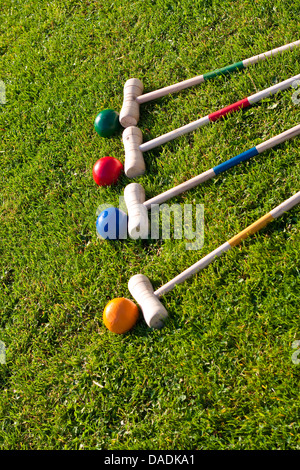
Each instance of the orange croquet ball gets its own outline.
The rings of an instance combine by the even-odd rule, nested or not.
[[[105,308],[103,314],[103,320],[106,327],[111,331],[118,334],[123,334],[130,330],[136,323],[138,319],[139,315],[139,311],[137,305],[132,301],[126,298],[115,298],[108,303]]]

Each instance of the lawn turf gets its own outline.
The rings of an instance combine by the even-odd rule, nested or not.
[[[299,364],[292,362],[293,342],[300,339],[299,322],[299,207],[290,211],[163,298],[170,319],[164,329],[152,332],[141,318],[132,331],[121,336],[109,332],[102,323],[103,308],[112,297],[131,297],[126,286],[131,275],[141,272],[149,276],[156,289],[300,189],[299,138],[283,144],[178,197],[172,202],[205,205],[205,238],[202,250],[185,250],[186,240],[163,240],[104,242],[97,238],[95,228],[97,206],[105,202],[117,205],[128,179],[123,175],[116,187],[98,188],[91,177],[95,160],[109,154],[125,162],[121,135],[102,140],[94,131],[93,120],[103,108],[121,109],[124,82],[132,76],[142,79],[146,92],[198,75],[299,39],[300,2],[272,1],[137,0],[133,2],[2,0],[0,11],[0,78],[6,85],[6,103],[0,106],[0,198],[0,339],[6,346],[6,364],[0,364],[0,448],[8,450],[117,450],[132,449],[189,450],[299,449]],[[295,90],[291,89],[145,154],[147,173],[138,180],[145,188],[147,199],[299,123],[300,106],[291,101]],[[141,106],[140,126],[146,141],[299,73],[300,48],[226,76]]]

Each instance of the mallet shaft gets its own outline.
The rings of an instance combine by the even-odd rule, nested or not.
[[[164,96],[168,94],[175,93],[187,88],[204,82],[204,75],[201,75],[185,80],[163,88],[144,94],[136,98],[137,104],[142,104],[159,98]]]
[[[267,58],[273,57],[280,53],[284,52],[288,50],[292,50],[300,46],[300,40],[297,40],[293,42],[279,47],[271,50],[267,52],[256,55],[250,58],[246,59],[243,60],[243,66],[246,67],[257,63],[262,60],[264,60]]]
[[[192,178],[191,179],[176,186],[144,202],[144,206],[148,209],[150,209],[152,204],[161,204],[166,201],[186,191],[191,189],[200,184],[216,176],[212,168]]]
[[[242,231],[206,256],[194,264],[177,276],[154,292],[154,295],[159,298],[174,288],[176,285],[181,283],[207,266],[217,257],[218,257],[240,243],[249,236],[255,233],[264,227],[269,223],[280,216],[285,212],[292,208],[300,202],[300,191],[285,201]]]
[[[250,96],[199,119],[177,129],[153,139],[140,145],[138,149],[142,152],[150,150],[194,130],[217,120],[231,113],[249,106],[260,101],[265,98],[290,87],[295,81],[300,79],[300,73],[288,79]]]
[[[248,160],[252,157],[264,152],[286,141],[295,137],[300,134],[300,123],[292,128],[284,132],[261,143],[254,147],[243,152],[200,174],[195,177],[168,190],[144,202],[144,205],[148,210],[152,204],[160,204],[198,185],[235,166],[242,162]]]
[[[157,99],[171,93],[175,93],[198,84],[221,75],[229,74],[237,70],[240,70],[257,63],[268,58],[273,57],[280,53],[290,50],[300,46],[300,40],[298,40],[293,42],[243,60],[210,72],[200,75],[154,91],[141,95],[136,98],[136,103],[141,104]]]

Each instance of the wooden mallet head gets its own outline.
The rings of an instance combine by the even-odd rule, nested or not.
[[[131,183],[125,187],[124,193],[124,197],[127,208],[128,214],[128,233],[131,238],[136,239],[140,238],[144,239],[148,238],[149,225],[148,214],[147,208],[143,204],[145,200],[145,193],[144,189],[140,184],[136,183]]]
[[[152,285],[150,281],[146,276],[141,274],[137,274],[132,277],[129,281],[128,286],[130,292],[141,308],[144,318],[146,322],[149,327],[158,329],[163,327],[168,316],[167,310],[165,308],[154,293]]]
[[[131,126],[126,128],[123,132],[122,138],[125,152],[125,160],[124,169],[125,173],[129,178],[133,178],[144,174],[146,168],[145,163],[143,156],[143,152],[141,151],[140,146],[143,140],[143,136],[141,130],[137,127]]]
[[[142,82],[139,79],[134,78],[127,80],[124,86],[124,91],[123,104],[120,113],[119,120],[121,124],[124,128],[131,126],[136,126],[138,122],[140,113],[139,112],[139,104],[137,100],[136,100],[138,96],[142,95],[144,87]]]

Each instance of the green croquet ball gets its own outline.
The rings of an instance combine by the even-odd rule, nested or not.
[[[105,109],[99,113],[96,117],[94,123],[94,127],[97,133],[102,137],[109,137],[116,133],[120,128],[119,117],[118,113],[111,109]]]

